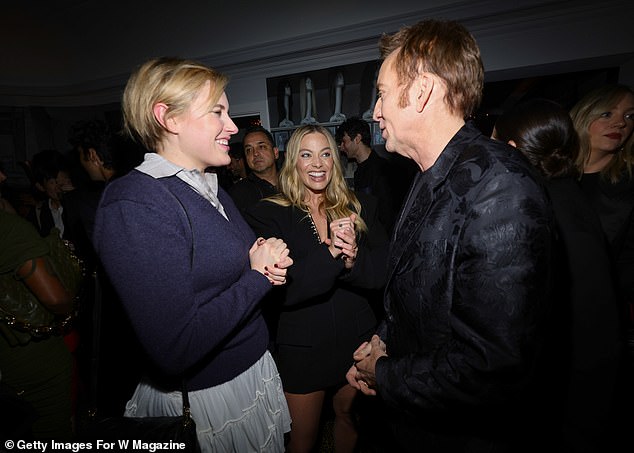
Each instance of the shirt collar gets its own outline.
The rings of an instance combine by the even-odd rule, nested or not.
[[[174,163],[155,153],[146,153],[144,156],[144,161],[135,169],[156,179],[175,176],[183,181],[204,197],[226,217],[223,206],[218,198],[218,183],[217,174],[210,172],[201,173],[198,169],[194,169],[188,170]]]
[[[210,172],[206,172],[201,174],[199,170],[195,169],[189,170],[174,163],[155,153],[146,153],[144,156],[144,161],[135,169],[139,171],[155,178],[155,179],[177,175],[184,180],[202,180],[211,186],[215,195],[218,191],[218,183],[217,174]]]
[[[136,169],[141,172],[153,177],[156,179],[164,177],[174,176],[181,171],[185,170],[184,168],[177,165],[155,153],[146,153],[144,156],[144,160]]]

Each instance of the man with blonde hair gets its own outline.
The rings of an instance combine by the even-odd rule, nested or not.
[[[483,84],[483,69],[476,41],[463,25],[453,21],[426,20],[381,39],[382,64],[377,82],[378,96],[373,118],[379,123],[387,150],[412,159],[420,167],[397,221],[388,260],[388,276],[384,304],[386,319],[370,342],[362,344],[353,355],[355,363],[347,374],[349,383],[367,395],[379,395],[385,406],[398,451],[451,452],[520,451],[534,433],[521,417],[531,413],[526,409],[543,339],[543,320],[548,309],[552,217],[545,192],[533,177],[529,163],[508,145],[488,139],[467,119],[480,103]]]

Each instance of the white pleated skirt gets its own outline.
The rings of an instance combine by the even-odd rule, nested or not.
[[[196,423],[197,433],[202,453],[284,452],[284,433],[289,432],[291,421],[278,370],[268,350],[258,361],[247,370],[232,380],[214,387],[189,392],[189,397],[192,417]],[[132,417],[157,416],[172,416],[182,414],[182,398],[181,391],[163,392],[142,381],[126,405],[125,416]]]

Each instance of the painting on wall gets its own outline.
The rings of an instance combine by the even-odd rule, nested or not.
[[[278,149],[280,152],[284,152],[286,149],[286,144],[288,141],[290,137],[289,131],[285,130],[287,131],[278,131],[274,132],[275,144]]]

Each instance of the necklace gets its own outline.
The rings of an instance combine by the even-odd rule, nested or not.
[[[310,212],[310,209],[308,209],[308,216],[312,230],[313,233],[316,238],[318,243],[321,244],[322,242],[315,223],[314,222],[313,218]]]

